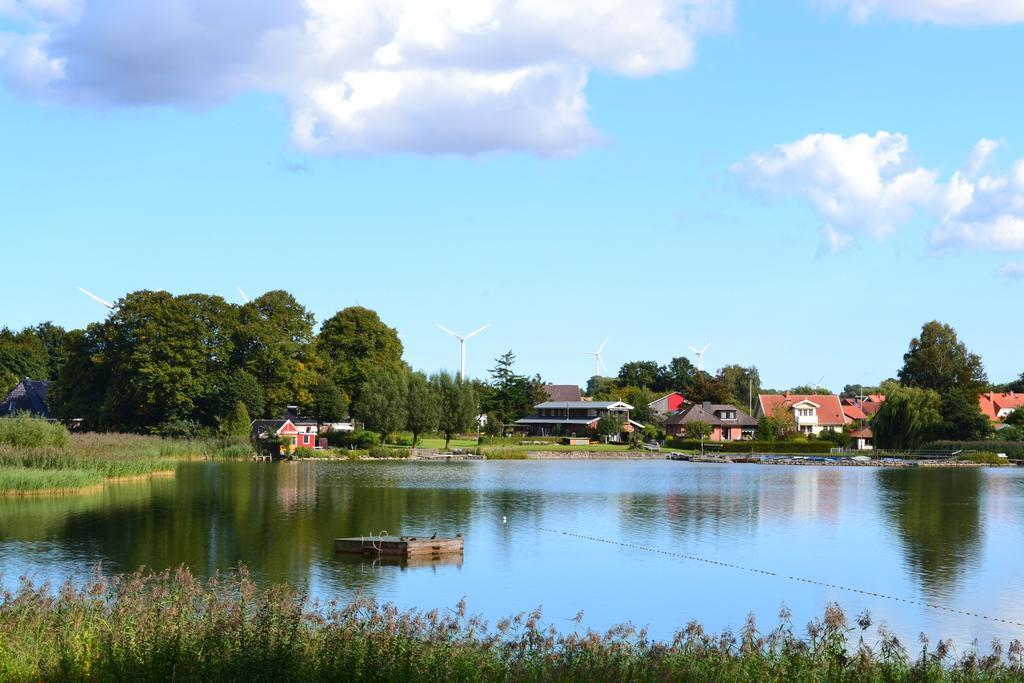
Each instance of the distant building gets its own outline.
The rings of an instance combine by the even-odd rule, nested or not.
[[[982,413],[993,423],[1001,422],[1014,411],[1024,405],[1024,394],[1012,392],[1004,393],[987,392],[979,396],[979,407]]]
[[[582,400],[580,387],[576,385],[559,385],[550,384],[544,385],[544,389],[547,394],[548,401],[559,402],[578,402]]]
[[[760,394],[755,408],[755,417],[776,416],[779,411],[790,412],[793,418],[797,431],[806,435],[813,434],[817,435],[826,430],[841,431],[849,421],[845,414],[839,398],[834,395],[801,395],[785,393],[780,395],[772,394]]]
[[[861,424],[868,419],[868,414],[863,410],[860,399],[843,398],[841,402],[844,414],[851,423]]]
[[[673,413],[682,409],[685,403],[685,398],[680,392],[672,392],[649,403],[648,406],[652,413],[656,415],[666,415]]]
[[[50,381],[23,379],[9,392],[0,405],[0,417],[6,417],[21,413],[26,413],[33,416],[50,420],[54,418],[50,414],[47,402],[49,389],[51,385]]]
[[[873,450],[874,446],[873,441],[873,432],[869,427],[866,427],[849,432],[851,439],[851,448],[858,450]]]
[[[317,425],[304,425],[300,426],[295,424],[289,419],[261,419],[253,421],[251,432],[253,439],[259,442],[264,442],[271,438],[278,438],[283,441],[277,454],[291,453],[300,448],[314,449],[316,445]]]
[[[759,421],[733,405],[706,403],[691,405],[672,415],[665,422],[666,434],[673,436],[685,436],[687,424],[705,423],[711,426],[712,431],[708,439],[712,441],[735,441],[752,439]]]
[[[622,433],[619,438],[643,428],[643,425],[630,419],[629,414],[635,407],[620,401],[607,402],[578,400],[580,401],[548,401],[536,405],[531,416],[517,420],[513,426],[516,430],[532,436],[596,436],[597,423],[603,417],[609,414],[622,422]]]

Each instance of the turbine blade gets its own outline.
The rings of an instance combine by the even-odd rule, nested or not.
[[[470,333],[466,335],[465,339],[471,338],[472,337],[483,331],[489,327],[489,324],[487,324]]]
[[[711,345],[711,343],[709,342],[701,349],[701,353],[704,353]]]
[[[238,291],[243,299],[245,303],[250,303],[250,299],[242,289],[239,284],[238,286],[236,286]]]
[[[688,348],[695,353],[702,353],[702,351],[700,351],[696,348],[694,346],[688,345]]]
[[[608,372],[608,369],[602,357],[598,353],[597,357],[599,361],[601,366],[605,371],[606,372]]]
[[[460,340],[465,340],[461,336],[439,324],[437,324],[437,327],[452,336]]]
[[[113,304],[107,301],[88,291],[81,287],[77,287],[77,289],[86,295],[107,308],[112,310],[116,307]]]
[[[599,353],[604,350],[605,347],[609,340],[607,337],[603,342],[599,348],[597,352]]]

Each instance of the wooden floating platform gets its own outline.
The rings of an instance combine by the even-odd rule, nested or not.
[[[462,537],[432,539],[427,537],[385,536],[371,536],[367,537],[341,538],[335,539],[335,549],[336,553],[375,554],[407,558],[461,554],[465,551]]]

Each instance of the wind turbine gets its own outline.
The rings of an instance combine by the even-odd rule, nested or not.
[[[698,350],[698,349],[690,345],[689,347],[695,354],[697,358],[697,368],[698,372],[703,371],[703,355],[707,350],[710,347],[711,343],[709,342],[702,348]]]
[[[478,334],[487,328],[489,324],[483,326],[465,336],[459,335],[437,323],[438,328],[456,338],[460,341],[460,379],[465,382],[465,369],[466,347],[466,341],[470,338]]]
[[[77,289],[84,294],[100,304],[111,310],[115,310],[117,307],[113,304],[88,291],[83,288],[79,286]]]
[[[821,388],[821,383],[824,379],[824,375],[822,375],[818,380],[817,382],[809,383],[809,385],[814,386],[816,390],[820,390]]]
[[[588,352],[584,352],[585,354],[594,356],[595,360],[595,376],[600,376],[602,366],[607,373],[607,367],[604,363],[601,353],[605,347],[608,341],[607,337],[597,350],[598,351]]]

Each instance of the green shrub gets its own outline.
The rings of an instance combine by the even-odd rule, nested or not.
[[[374,432],[366,430],[355,430],[350,432],[338,431],[333,431],[327,432],[326,437],[330,446],[338,448],[353,448],[363,450],[368,450],[381,444],[380,435]]]
[[[964,454],[956,457],[956,461],[968,462],[989,465],[1003,465],[1008,463],[1007,458],[1000,458],[996,453],[988,452],[979,452],[975,453]]]
[[[982,441],[934,441],[926,444],[921,448],[925,450],[949,451],[968,450],[985,452],[1004,453],[1011,459],[1024,459],[1024,442],[993,440],[984,440]]]
[[[542,443],[555,444],[560,443],[562,437],[542,437],[520,436],[507,437],[497,436],[481,436],[478,443],[483,446],[502,446],[517,445],[525,441],[535,443]]]
[[[67,429],[61,424],[25,415],[20,415],[9,418],[0,418],[0,445],[6,445],[18,448],[28,448],[45,447],[64,448],[69,445],[71,438]]]
[[[827,454],[832,446],[831,442],[819,440],[814,442],[808,441],[748,441],[704,442],[704,446],[707,451],[727,453],[782,454]],[[666,440],[666,447],[681,450],[700,450],[702,443],[698,440],[691,440],[674,437]]]
[[[394,435],[390,443],[394,445],[409,447],[413,447],[413,436],[409,433],[399,432]]]

